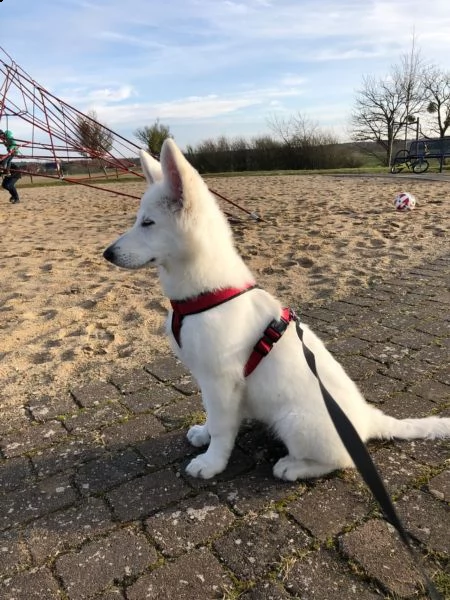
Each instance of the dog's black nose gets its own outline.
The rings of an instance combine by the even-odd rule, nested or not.
[[[114,262],[114,252],[111,247],[109,247],[104,251],[103,256],[106,260],[110,262]]]

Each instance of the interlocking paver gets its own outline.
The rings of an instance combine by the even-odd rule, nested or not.
[[[359,383],[360,381],[364,380],[378,372],[380,365],[375,361],[367,358],[361,355],[351,355],[353,356],[345,355],[347,356],[342,356],[340,361],[342,365],[346,370],[352,379]]]
[[[75,477],[75,481],[82,494],[87,495],[103,492],[111,488],[131,479],[136,476],[142,474],[146,469],[145,460],[131,449],[126,449],[100,458],[81,466],[78,470]]]
[[[230,579],[218,561],[207,549],[204,548],[184,555],[172,563],[165,564],[151,573],[142,577],[127,590],[127,600],[187,600],[218,600],[223,598],[223,592],[230,583]]]
[[[111,513],[102,500],[94,498],[90,498],[77,505],[41,518],[36,521],[24,531],[24,538],[35,562],[40,565],[48,558],[79,544],[86,539],[103,533],[115,527],[115,523],[111,520]]]
[[[211,493],[204,493],[194,498],[181,502],[175,507],[169,508],[159,512],[146,520],[145,525],[149,534],[161,550],[165,556],[177,556],[193,548],[201,543],[205,543],[219,534],[233,523],[235,518],[231,511],[219,501],[218,497]]]
[[[4,580],[0,584],[0,597],[4,600],[61,600],[61,594],[57,583],[48,568],[43,568],[39,570],[26,571]]]
[[[101,594],[97,597],[97,600],[124,600],[125,598],[121,590],[117,588],[113,588],[109,590],[108,590]]]
[[[27,413],[23,407],[16,407],[18,408],[4,409],[2,411],[0,422],[0,437],[14,430],[19,430],[30,425],[31,421]]]
[[[81,387],[76,387],[71,390],[72,395],[79,404],[81,406],[85,408],[91,408],[104,403],[107,401],[120,399],[121,395],[119,391],[111,384],[106,382],[93,382]]]
[[[448,367],[448,360],[444,365],[434,372],[434,376],[436,380],[448,386],[450,386],[450,370]]]
[[[321,550],[312,552],[294,562],[287,571],[284,579],[284,583],[289,592],[295,594],[296,598],[304,598],[310,600],[335,600],[339,599],[346,600],[379,600],[380,596],[370,589],[354,576],[334,552]]]
[[[347,336],[345,337],[341,336],[327,344],[329,351],[337,355],[343,356],[347,354],[353,355],[361,353],[362,351],[372,347],[372,344],[365,340],[363,340],[354,336]]]
[[[112,383],[124,394],[135,393],[144,390],[151,390],[155,383],[155,378],[141,367],[121,374],[114,374],[111,378]]]
[[[436,408],[436,404],[418,396],[416,396],[410,392],[394,392],[384,401],[382,409],[388,414],[399,419],[410,418],[418,418],[427,416]]]
[[[416,328],[417,330],[422,331],[436,337],[442,337],[443,334],[450,334],[450,323],[443,323],[442,320],[431,319],[425,320],[422,319],[417,323]]]
[[[174,429],[191,424],[190,421],[198,421],[200,416],[204,415],[203,407],[200,395],[194,396],[184,397],[180,394],[181,398],[176,402],[156,410],[155,414],[160,419],[167,429]]]
[[[395,362],[388,365],[381,365],[379,371],[381,373],[389,378],[396,379],[405,382],[406,376],[409,380],[413,379],[417,380],[432,376],[434,370],[433,365],[423,360],[421,362],[410,355],[401,361]]]
[[[369,511],[370,505],[368,494],[338,479],[333,479],[318,483],[314,489],[287,505],[287,511],[294,519],[322,541],[336,534],[356,521],[362,519]]]
[[[100,457],[106,454],[105,450],[99,438],[94,435],[89,434],[83,437],[71,438],[67,441],[36,452],[31,457],[31,461],[39,476],[49,476],[55,474],[60,471],[69,471],[84,463]]]
[[[130,411],[134,413],[146,413],[155,408],[159,408],[172,402],[180,398],[180,393],[171,387],[156,381],[151,383],[151,386],[145,389],[141,389],[124,395],[121,399],[121,403],[127,406]]]
[[[344,301],[334,301],[327,304],[328,309],[335,312],[339,314],[348,315],[352,317],[360,314],[360,309],[353,305]]]
[[[155,549],[150,546],[144,535],[131,529],[123,529],[112,533],[108,537],[86,544],[79,552],[66,554],[56,560],[56,570],[63,583],[65,589],[70,600],[82,600],[91,598],[97,593],[102,591],[114,582],[137,574],[158,560]]]
[[[394,442],[394,444],[403,452],[417,461],[424,464],[435,467],[444,466],[446,462],[449,459],[450,447],[448,440],[437,440],[423,440],[401,441]]]
[[[445,503],[440,501],[429,494],[418,490],[412,489],[403,495],[396,504],[399,514],[403,519],[407,529],[414,537],[418,539],[430,549],[450,556],[450,536],[449,523],[450,513],[449,508]]]
[[[450,397],[450,386],[439,382],[433,379],[426,379],[410,387],[410,392],[428,400],[435,402],[448,400]]]
[[[134,480],[117,488],[109,493],[107,497],[113,508],[115,515],[122,521],[128,521],[137,519],[147,516],[171,503],[183,498],[192,490],[170,469],[166,469]]]
[[[391,340],[393,333],[391,329],[382,325],[374,325],[370,324],[353,332],[353,335],[355,335],[361,339],[370,342],[374,342],[385,343]]]
[[[64,425],[72,435],[82,435],[94,430],[99,429],[107,425],[128,417],[130,415],[125,408],[120,405],[117,401],[111,401],[100,407],[80,410],[77,414],[71,415],[64,419]]]
[[[16,432],[5,435],[1,440],[0,447],[4,455],[8,458],[18,456],[37,449],[48,446],[62,439],[67,436],[67,432],[59,421],[51,421],[44,424],[34,425]]]
[[[0,461],[0,490],[4,493],[8,492],[23,485],[23,482],[33,476],[31,467],[31,463],[29,459],[25,457],[19,457],[8,460]]]
[[[173,356],[165,356],[155,360],[150,364],[145,366],[145,369],[161,381],[166,382],[175,382],[187,376],[191,377],[190,373],[189,373],[181,362]]]
[[[257,585],[248,592],[240,596],[240,600],[289,600],[293,597],[285,591],[282,587],[274,583],[270,582],[264,582]]]
[[[65,395],[67,396],[54,398],[50,397],[43,397],[34,399],[27,404],[27,408],[35,420],[39,422],[43,422],[65,414],[75,412],[78,408],[72,397],[69,395]]]
[[[207,600],[239,597],[246,600],[329,599],[426,598],[421,578],[392,529],[380,518],[376,503],[356,473],[345,471],[314,481],[287,483],[273,478],[272,466],[287,450],[265,427],[248,421],[241,427],[227,470],[211,480],[192,479],[183,471],[191,457],[205,450],[192,447],[185,438],[188,427],[204,417],[196,382],[174,356],[162,356],[150,364],[116,372],[106,381],[95,380],[51,397],[25,398],[21,406],[0,411],[0,598],[7,600],[137,600],[154,599]],[[300,314],[316,330],[358,383],[366,398],[397,419],[437,414],[449,416],[450,383],[447,357],[450,350],[449,297],[445,278],[450,261],[440,257],[390,282],[379,282],[349,298],[321,306],[305,303]],[[446,580],[443,569],[448,558],[449,442],[444,440],[372,441],[368,447],[406,525],[416,539],[419,551],[427,558],[426,567],[444,593]]]
[[[158,435],[142,442],[136,443],[135,448],[145,457],[147,467],[153,470],[159,468],[164,467],[176,461],[179,461],[199,451],[187,442],[185,429],[182,431],[172,431],[162,435]]]
[[[395,495],[407,485],[424,476],[427,472],[428,468],[420,463],[412,459],[400,450],[390,447],[386,447],[379,449],[373,453],[373,459],[376,465],[384,483],[389,493]]]
[[[432,344],[434,340],[434,336],[417,330],[404,330],[401,332],[396,332],[390,339],[391,342],[397,344],[397,345],[406,347],[407,349],[416,350],[420,350]]]
[[[428,488],[431,494],[437,498],[446,502],[450,502],[450,470],[448,468],[438,475],[437,475],[430,480],[428,484]]]
[[[177,381],[173,383],[174,388],[182,392],[183,394],[190,395],[199,394],[199,387],[197,383],[194,378],[190,375],[186,375]]]
[[[448,357],[448,348],[438,343],[433,343],[423,348],[417,352],[414,356],[414,360],[423,361],[431,365],[435,365],[439,366],[443,364],[447,361]]]
[[[46,479],[33,484],[11,492],[2,496],[0,503],[0,530],[19,525],[40,517],[50,512],[63,508],[72,504],[76,501],[77,495],[71,484],[67,475],[61,475]]]
[[[422,322],[414,313],[414,311],[408,311],[402,306],[399,313],[399,309],[392,308],[387,314],[383,314],[382,322],[384,327],[391,329],[402,331],[415,328]],[[394,331],[392,340],[395,340],[396,333]]]
[[[405,386],[405,382],[402,380],[392,379],[379,373],[374,373],[362,380],[358,381],[358,386],[362,392],[366,400],[375,404],[382,403],[387,399],[391,397],[395,392],[399,392],[403,390]]]
[[[367,574],[381,583],[388,591],[401,597],[407,597],[416,594],[421,580],[420,576],[417,572],[410,556],[395,534],[390,531],[386,522],[379,520],[370,520],[351,532],[340,537],[340,546],[343,552],[353,560],[358,562]]]
[[[146,438],[153,437],[165,432],[165,429],[159,420],[154,416],[150,414],[142,414],[138,416],[119,423],[115,423],[102,429],[101,432],[102,438],[106,446],[112,448],[116,448],[145,440]]]
[[[271,511],[263,514],[258,518],[238,526],[214,542],[213,547],[224,563],[240,578],[248,580],[268,574],[282,559],[290,556],[306,548],[311,544],[312,540],[301,527],[287,520],[283,515]]]
[[[261,511],[263,509],[285,504],[290,499],[299,495],[305,491],[306,487],[302,482],[289,483],[280,481],[273,476],[271,465],[264,464],[257,467],[243,476],[233,478],[227,481],[218,482],[216,488],[217,493],[222,500],[228,503],[240,516]]]
[[[0,539],[0,574],[9,574],[25,567],[31,564],[30,555],[24,542],[21,532],[14,529],[2,532]]]
[[[403,347],[391,342],[380,343],[376,342],[367,343],[367,347],[361,349],[360,353],[365,357],[383,364],[389,364],[393,362],[397,362],[401,360],[412,352],[408,347]]]

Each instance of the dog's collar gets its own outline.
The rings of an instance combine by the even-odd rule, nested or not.
[[[239,288],[232,287],[205,292],[197,296],[183,300],[170,300],[173,311],[172,318],[171,329],[177,343],[181,347],[180,337],[182,322],[185,316],[197,314],[218,306],[251,290],[258,286],[254,283],[249,283]]]

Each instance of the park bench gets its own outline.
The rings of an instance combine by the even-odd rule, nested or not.
[[[391,169],[391,173],[398,173],[405,168],[416,173],[423,173],[427,171],[429,167],[429,159],[435,159],[439,160],[439,172],[442,172],[445,159],[450,157],[450,137],[442,137],[444,138],[424,139],[419,139],[411,142],[408,149],[402,149],[397,152],[392,162]]]

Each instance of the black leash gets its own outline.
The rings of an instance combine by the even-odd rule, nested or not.
[[[406,530],[395,509],[391,499],[364,443],[351,422],[323,384],[317,372],[314,353],[304,344],[303,335],[298,316],[295,320],[297,333],[301,341],[306,362],[317,379],[328,412],[343,444],[351,457],[357,469],[380,506],[388,522],[392,524],[398,532],[401,539],[423,577],[428,594],[431,600],[442,600],[442,598],[425,572],[411,543],[411,536]]]

